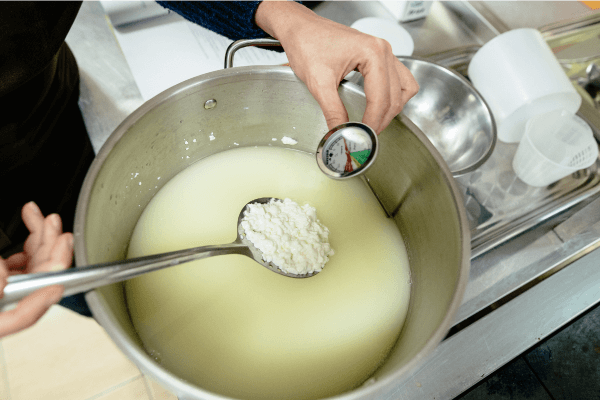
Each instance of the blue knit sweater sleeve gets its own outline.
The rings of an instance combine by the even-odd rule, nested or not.
[[[248,39],[266,37],[270,36],[255,24],[254,17],[260,1],[157,1],[158,4],[179,14],[188,20],[229,38],[235,40],[246,38]]]

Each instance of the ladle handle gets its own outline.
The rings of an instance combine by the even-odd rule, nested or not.
[[[276,47],[281,46],[281,43],[277,40],[273,38],[260,38],[256,39],[244,39],[238,40],[230,44],[226,50],[224,67],[225,69],[233,67],[233,58],[236,51],[242,48],[250,46],[263,46]]]
[[[15,275],[8,278],[8,282],[4,289],[4,295],[0,302],[0,312],[11,308],[20,300],[38,289],[54,285],[64,285],[64,296],[85,292],[106,285],[123,281],[150,272],[204,258],[228,254],[236,254],[251,255],[247,246],[237,241],[230,244],[205,246],[165,253],[100,264],[69,269],[55,272]]]

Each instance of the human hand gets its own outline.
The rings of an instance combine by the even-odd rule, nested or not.
[[[36,204],[31,202],[25,205],[22,210],[22,218],[30,233],[24,245],[24,251],[13,255],[5,260],[0,258],[0,297],[3,296],[3,290],[7,283],[7,278],[12,275],[55,271],[65,269],[71,265],[73,253],[73,237],[71,233],[62,233],[62,222],[58,214],[51,214],[45,218]],[[63,286],[56,285],[40,289],[21,300],[15,309],[0,313],[0,337],[12,334],[32,326],[49,308],[53,304],[57,303],[62,297],[64,290]]]
[[[410,72],[393,54],[388,42],[319,16],[307,8],[297,3],[288,1],[264,1],[257,9],[255,19],[258,26],[266,32],[280,41],[288,57],[290,65],[296,74],[306,85],[321,107],[329,129],[348,121],[348,114],[337,92],[340,82],[347,74],[356,69],[363,75],[367,103],[362,122],[380,133],[402,109],[406,102],[418,92],[419,86]]]

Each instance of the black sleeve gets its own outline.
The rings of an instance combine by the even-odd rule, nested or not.
[[[82,2],[44,2],[28,2],[20,1],[10,2],[0,2],[0,97],[11,92],[36,76],[46,69],[55,57],[62,45],[69,30],[75,19]]]

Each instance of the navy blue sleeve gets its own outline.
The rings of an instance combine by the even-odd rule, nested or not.
[[[269,35],[257,26],[254,19],[256,10],[261,2],[259,1],[156,1],[162,6],[175,12],[188,20],[229,38],[233,40],[268,37]]]

